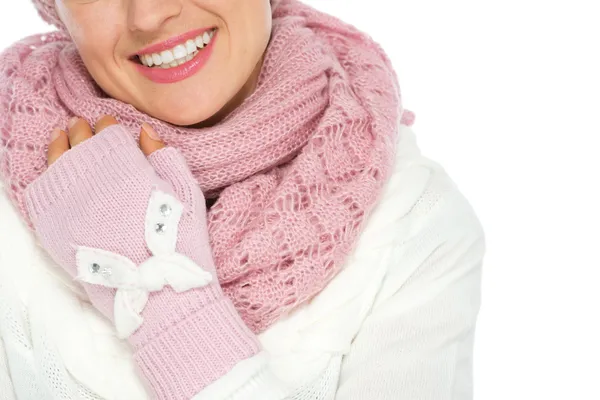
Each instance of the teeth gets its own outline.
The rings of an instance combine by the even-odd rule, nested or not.
[[[160,55],[163,62],[163,63],[168,64],[174,61],[174,57],[172,52],[169,50],[167,50],[160,53]]]
[[[194,40],[188,40],[186,43],[186,50],[188,55],[193,53],[197,48],[195,43]]]
[[[174,57],[176,59],[181,59],[186,57],[188,53],[185,45],[179,45],[175,47],[173,51]]]
[[[150,55],[145,55],[143,60],[147,66],[152,67],[154,63],[153,61],[153,57]]]
[[[169,68],[176,67],[190,60],[198,53],[198,49],[202,49],[210,43],[216,30],[210,30],[212,31],[205,32],[193,40],[191,39],[182,44],[177,45],[172,49],[163,51],[160,53],[147,54],[138,56],[142,64],[149,67],[158,67],[166,69]]]

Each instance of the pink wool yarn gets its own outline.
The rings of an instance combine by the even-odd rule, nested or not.
[[[256,90],[242,105],[217,126],[201,129],[175,126],[153,118],[120,101],[107,96],[90,77],[73,43],[62,33],[31,36],[3,52],[0,69],[0,147],[5,149],[0,161],[0,172],[14,201],[27,219],[23,201],[23,190],[46,169],[46,153],[49,133],[56,126],[64,127],[71,116],[78,115],[93,123],[103,114],[112,114],[137,137],[142,121],[151,124],[167,144],[176,148],[182,153],[206,197],[219,197],[208,213],[209,234],[219,279],[223,289],[250,328],[257,334],[298,306],[318,294],[341,269],[379,197],[392,169],[399,123],[412,124],[415,115],[402,109],[397,81],[390,62],[382,50],[371,38],[336,18],[320,12],[296,0],[281,0],[273,15],[273,32]],[[49,22],[55,20],[50,1],[36,0],[36,6]]]
[[[55,26],[62,30],[64,27],[56,11],[55,6],[55,0],[32,0],[38,12],[43,19],[50,24]]]

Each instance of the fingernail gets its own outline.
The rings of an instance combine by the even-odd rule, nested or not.
[[[59,128],[55,128],[52,132],[50,138],[50,142],[52,142],[57,139],[60,135],[61,130]]]
[[[79,119],[79,118],[75,116],[71,118],[68,123],[68,128],[71,129],[76,123]]]
[[[142,125],[142,127],[146,133],[147,133],[150,138],[156,141],[160,141],[160,138],[155,130],[149,124],[144,122]]]

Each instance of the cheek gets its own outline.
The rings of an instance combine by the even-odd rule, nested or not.
[[[202,3],[211,12],[221,19],[226,28],[232,36],[233,45],[260,45],[270,33],[271,29],[271,11],[270,0],[195,0],[196,3]]]
[[[236,0],[231,2],[238,4],[232,12],[231,21],[226,21],[231,32],[233,43],[244,56],[252,58],[251,62],[256,62],[264,51],[268,42],[271,31],[271,12],[269,0]]]
[[[61,17],[70,35],[87,67],[92,70],[97,69],[108,63],[113,63],[115,58],[115,54],[119,40],[122,35],[122,27],[124,26],[121,22],[123,16],[117,7],[111,6],[107,6],[105,2],[95,2],[93,3],[59,7]],[[101,21],[114,21],[110,24],[103,24],[98,22]]]
[[[89,73],[99,86],[107,93],[113,97],[121,97],[123,79],[122,74],[122,67],[119,63],[128,62],[125,60],[121,60],[115,57],[115,41],[109,36],[92,30],[86,31],[83,40],[75,42],[81,57]]]

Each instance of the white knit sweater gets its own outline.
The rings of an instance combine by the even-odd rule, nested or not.
[[[343,271],[313,300],[270,328],[260,337],[269,358],[267,365],[278,384],[286,388],[288,399],[303,400],[467,400],[472,398],[472,356],[475,325],[480,303],[481,264],[486,250],[483,229],[473,209],[440,165],[420,154],[412,128],[400,126],[399,149],[395,171]],[[85,294],[38,249],[3,192],[0,196],[1,227],[0,232],[0,400],[147,400],[148,396],[134,371],[129,348],[115,337],[114,329],[86,302]],[[220,399],[219,387],[235,381],[237,371],[232,371],[201,398]],[[271,383],[264,382],[235,399],[262,399]]]

